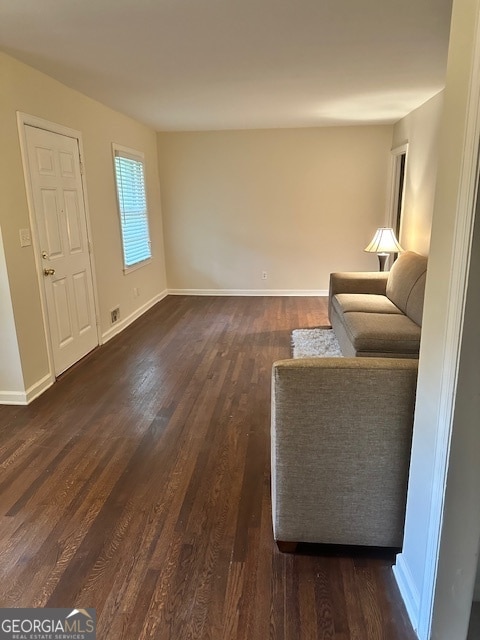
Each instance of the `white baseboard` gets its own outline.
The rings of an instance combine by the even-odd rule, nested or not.
[[[54,377],[50,374],[48,374],[29,387],[27,390],[17,391],[0,391],[0,404],[7,405],[27,405],[40,395],[54,383]]]
[[[168,295],[169,291],[165,290],[154,297],[136,310],[131,314],[118,322],[101,335],[101,344],[104,344],[127,327],[152,307]]]
[[[26,395],[25,391],[0,391],[0,405],[27,405]]]
[[[401,596],[403,600],[409,617],[414,630],[417,632],[419,624],[420,595],[415,585],[408,566],[405,562],[401,553],[396,556],[396,563],[393,567],[393,571]]]
[[[55,383],[55,377],[49,373],[26,390],[26,401],[27,405],[39,396],[51,386]]]
[[[328,290],[306,290],[260,289],[247,290],[239,289],[169,289],[167,294],[171,295],[223,296],[308,296],[328,296]]]

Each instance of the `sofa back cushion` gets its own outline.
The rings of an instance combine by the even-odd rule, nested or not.
[[[417,324],[421,326],[422,321],[424,296],[427,266],[427,258],[411,251],[408,251],[401,254],[392,267],[387,280],[386,295],[392,302],[412,320]]]

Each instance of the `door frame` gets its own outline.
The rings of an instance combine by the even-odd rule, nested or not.
[[[41,307],[47,353],[50,380],[53,382],[56,378],[48,317],[45,287],[42,275],[42,259],[33,196],[25,126],[32,126],[49,132],[76,139],[78,144],[80,157],[82,192],[86,222],[87,238],[89,249],[89,257],[92,279],[95,320],[98,346],[101,342],[99,311],[99,303],[97,283],[87,192],[83,144],[81,132],[65,126],[32,115],[17,111],[17,123],[26,191],[32,243],[41,303]]]
[[[391,151],[391,168],[390,172],[391,178],[389,201],[387,212],[387,226],[395,228],[395,224],[398,212],[400,217],[398,235],[397,240],[401,243],[401,239],[403,223],[403,215],[405,207],[406,179],[408,164],[408,153],[409,143],[407,142],[390,150]],[[402,196],[400,213],[398,211],[399,189],[399,176],[401,156],[405,155],[404,174],[404,180],[402,188]]]

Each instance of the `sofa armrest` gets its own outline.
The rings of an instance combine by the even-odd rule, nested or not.
[[[387,283],[389,272],[335,272],[330,274],[329,293],[328,309],[330,319],[332,315],[332,300],[335,295],[341,293],[352,293],[373,294],[386,295]]]
[[[338,272],[330,274],[330,289],[331,295],[335,295],[341,293],[386,294],[386,288],[389,272],[377,272]]]
[[[271,431],[273,524],[275,539],[280,541],[389,546],[401,546],[402,539],[418,364],[417,360],[385,358],[312,358],[280,361],[274,364],[272,380],[272,424]]]

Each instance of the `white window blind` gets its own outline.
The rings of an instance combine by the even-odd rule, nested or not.
[[[114,156],[116,183],[121,226],[123,249],[124,266],[126,270],[151,258],[151,250],[148,219],[148,215],[145,189],[144,168],[142,155],[114,145]]]

